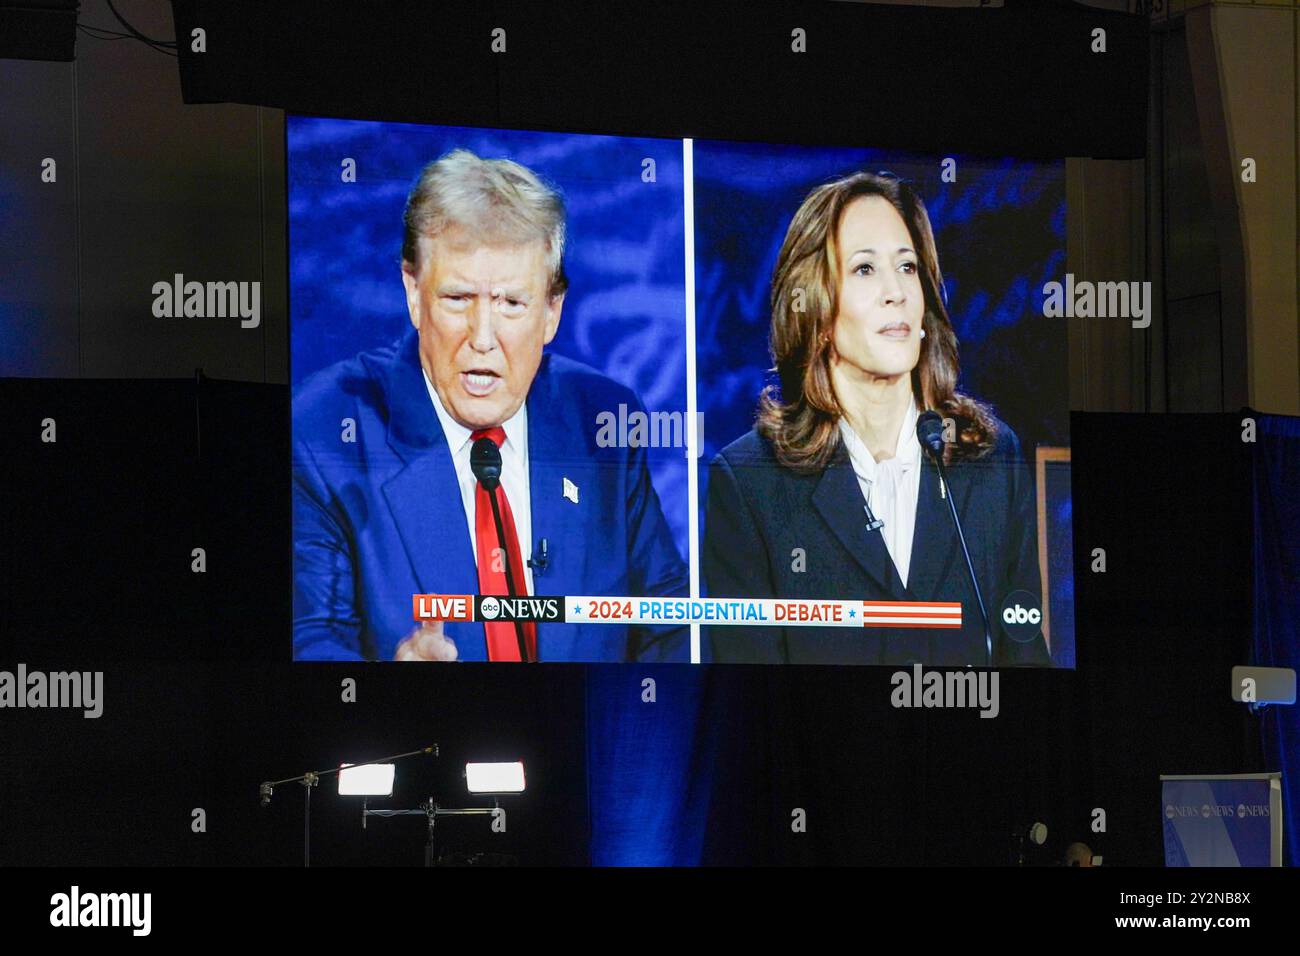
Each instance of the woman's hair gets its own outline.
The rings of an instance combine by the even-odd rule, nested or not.
[[[794,215],[778,255],[772,278],[770,349],[780,381],[779,395],[770,385],[761,396],[757,424],[759,432],[773,444],[779,463],[804,474],[819,471],[829,463],[839,443],[838,422],[843,413],[833,390],[830,367],[841,277],[837,232],[845,208],[859,196],[881,196],[902,216],[920,260],[918,272],[924,295],[923,337],[917,366],[911,373],[912,390],[919,409],[930,408],[955,421],[957,441],[945,443],[945,462],[982,457],[994,446],[997,425],[989,407],[955,390],[959,372],[957,339],[943,303],[941,274],[931,226],[924,205],[908,184],[892,174],[860,172],[814,188]]]
[[[540,240],[545,244],[549,296],[562,294],[568,286],[562,263],[566,238],[566,213],[561,193],[526,167],[507,159],[483,159],[467,149],[455,149],[424,167],[408,195],[404,213],[403,260],[419,269],[419,237],[435,238],[451,225],[466,228],[485,241],[525,242]]]

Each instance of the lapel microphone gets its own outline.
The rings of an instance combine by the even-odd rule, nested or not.
[[[864,503],[864,510],[866,514],[867,520],[866,528],[867,532],[876,531],[884,526],[883,520],[875,517],[869,505]]]
[[[544,574],[549,566],[550,562],[550,556],[548,548],[548,539],[542,536],[534,549],[533,556],[528,559],[527,564],[533,570],[535,574],[539,576]]]

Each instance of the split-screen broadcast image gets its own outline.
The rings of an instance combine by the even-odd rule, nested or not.
[[[1045,288],[1065,275],[1065,162],[783,145],[424,126],[290,116],[287,123],[293,448],[294,659],[1075,666],[1066,324],[1044,312]]]

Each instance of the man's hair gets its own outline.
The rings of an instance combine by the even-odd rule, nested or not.
[[[452,226],[463,228],[485,243],[517,244],[541,240],[545,246],[549,278],[548,293],[553,298],[568,289],[562,261],[567,231],[564,202],[559,190],[522,165],[507,159],[484,159],[464,148],[452,150],[424,167],[408,195],[404,215],[403,261],[420,268],[418,238],[434,238]]]
[[[790,223],[773,272],[770,296],[771,320],[770,348],[780,382],[779,391],[770,387],[761,395],[757,426],[760,433],[771,441],[780,464],[802,473],[818,472],[828,464],[839,444],[838,423],[842,413],[831,383],[832,337],[838,306],[840,271],[837,231],[845,208],[858,197],[877,196],[887,200],[902,217],[919,258],[919,275],[924,301],[923,330],[918,364],[911,374],[913,396],[919,408],[931,408],[956,421],[957,443],[945,443],[945,461],[980,458],[994,446],[996,423],[987,406],[955,390],[959,372],[957,339],[944,304],[943,281],[931,226],[922,200],[908,184],[890,173],[859,172],[814,188],[806,197]]]

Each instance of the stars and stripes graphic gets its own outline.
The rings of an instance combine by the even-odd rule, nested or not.
[[[927,628],[960,628],[962,624],[962,606],[960,602],[864,602],[862,604],[863,622],[864,626]]]

